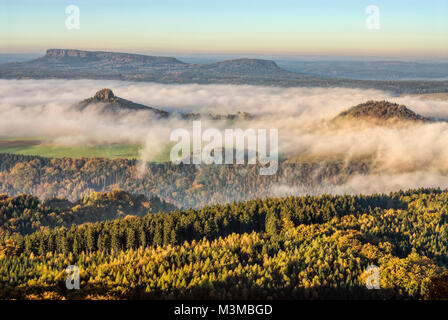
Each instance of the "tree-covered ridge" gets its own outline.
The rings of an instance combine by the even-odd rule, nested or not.
[[[163,201],[156,197],[149,199],[142,195],[132,195],[124,191],[117,190],[107,193],[100,193],[94,192],[73,203],[65,199],[55,198],[51,198],[42,202],[36,197],[23,194],[15,197],[10,197],[6,195],[0,195],[0,235],[5,234],[27,234],[37,231],[48,230],[55,227],[77,225],[89,222],[94,222],[122,218],[128,215],[134,215],[141,216],[145,215],[149,212],[169,211],[174,209],[174,206]]]
[[[148,246],[173,245],[180,244],[185,241],[198,240],[203,238],[212,239],[229,235],[233,233],[265,232],[271,235],[275,235],[279,233],[284,225],[318,224],[330,221],[333,218],[351,214],[372,213],[382,209],[401,208],[406,205],[397,198],[391,198],[383,195],[363,196],[324,196],[313,196],[278,198],[262,200],[258,199],[245,202],[210,206],[199,209],[177,210],[167,213],[158,213],[132,219],[120,219],[85,225],[81,227],[59,228],[50,231],[36,232],[28,236],[17,237],[17,251],[26,253],[43,254],[49,252],[72,253],[89,252],[98,250],[109,252]]]
[[[28,235],[3,238],[0,249],[0,271],[1,297],[35,298],[239,298],[409,298],[440,297],[445,277],[443,273],[448,264],[448,192],[434,189],[423,189],[384,195],[360,196],[313,196],[278,198],[211,206],[198,210],[178,210],[127,219],[120,219],[67,228],[61,227]],[[67,265],[79,265],[81,276],[81,290],[67,291],[65,287]],[[381,290],[369,290],[365,289],[366,267],[372,264],[379,266]]]
[[[342,112],[335,118],[338,119],[373,120],[387,122],[395,121],[400,122],[427,122],[431,120],[424,117],[407,108],[408,107],[387,101],[375,101],[371,100],[353,107],[348,110]]]
[[[197,208],[212,204],[276,196],[276,187],[287,186],[291,188],[298,188],[308,193],[318,192],[322,185],[331,185],[345,182],[349,176],[358,173],[362,174],[368,172],[370,163],[363,161],[325,161],[290,163],[280,162],[276,175],[264,176],[259,174],[260,165],[177,165],[170,163],[140,163],[136,160],[118,159],[111,160],[102,158],[90,159],[86,158],[78,159],[67,158],[55,159],[7,154],[0,154],[0,192],[11,195],[32,194],[42,199],[53,197],[64,198],[74,201],[93,192],[107,192],[118,188],[133,193],[141,193],[148,197],[157,196],[180,207],[193,207]]]

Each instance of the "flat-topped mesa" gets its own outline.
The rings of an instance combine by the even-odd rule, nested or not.
[[[68,64],[75,67],[86,66],[98,67],[98,65],[105,66],[110,66],[125,65],[129,67],[134,66],[140,66],[153,67],[171,65],[184,65],[184,63],[173,57],[156,56],[128,53],[97,51],[88,51],[72,49],[47,49],[46,55],[35,60],[35,62],[52,64],[57,63]]]
[[[101,101],[108,102],[112,102],[116,100],[116,98],[114,94],[111,89],[105,88],[100,90],[94,95],[94,97],[95,99]]]

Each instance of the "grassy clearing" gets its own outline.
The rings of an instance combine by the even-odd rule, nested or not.
[[[112,159],[117,158],[124,158],[128,159],[139,158],[140,146],[135,144],[115,145],[96,145],[92,146],[72,145],[72,146],[40,144],[40,141],[33,139],[13,139],[9,138],[0,140],[0,153],[7,153],[27,155],[33,155],[56,158],[68,157],[73,158],[79,158],[83,157],[90,158],[100,157]]]

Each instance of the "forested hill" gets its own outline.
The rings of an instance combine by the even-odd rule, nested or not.
[[[122,299],[139,298],[241,299],[298,298],[318,299],[333,298],[345,299],[378,298],[382,299],[399,298],[403,299],[441,298],[441,287],[446,286],[444,271],[448,265],[448,192],[430,189],[394,193],[389,195],[355,196],[312,196],[266,199],[206,207],[200,210],[175,211],[125,219],[55,229],[23,236],[3,237],[0,246],[0,297],[36,299],[61,298],[118,298]],[[66,265],[76,265],[80,268],[81,290],[67,291],[64,286]],[[368,265],[379,266],[381,290],[367,290],[365,287]]]
[[[179,207],[192,207],[197,208],[212,204],[283,195],[282,186],[289,190],[298,190],[309,193],[323,193],[322,186],[330,186],[344,183],[353,174],[365,174],[370,170],[369,161],[332,161],[286,163],[280,160],[277,175],[265,176],[259,174],[260,165],[176,165],[169,162],[161,163],[140,163],[136,160],[119,159],[89,158],[74,159],[70,158],[54,159],[40,157],[8,154],[0,154],[0,192],[13,196],[23,193],[32,194],[42,199],[52,197],[65,198],[73,202],[93,192],[106,192],[117,189],[133,193],[141,193],[148,197],[156,196]]]
[[[166,212],[175,209],[174,206],[163,201],[156,197],[149,199],[142,195],[134,195],[118,190],[107,193],[100,193],[94,192],[73,203],[65,199],[57,198],[52,198],[42,201],[35,197],[28,195],[21,195],[14,197],[0,194],[0,235],[25,234],[63,226],[79,225],[84,223],[101,221],[122,218],[129,216],[143,216],[149,213]]]
[[[339,114],[336,118],[337,120],[342,119],[363,120],[381,122],[429,122],[429,119],[418,114],[406,107],[406,106],[386,101],[375,101],[371,100],[353,107]]]

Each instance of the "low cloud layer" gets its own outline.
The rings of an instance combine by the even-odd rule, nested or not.
[[[340,112],[368,100],[384,100],[404,104],[414,111],[425,116],[448,119],[448,101],[424,99],[416,96],[397,97],[383,91],[339,88],[285,88],[221,85],[172,85],[111,81],[81,80],[0,80],[0,137],[37,137],[54,144],[85,144],[134,143],[142,145],[142,159],[151,159],[161,153],[168,144],[171,131],[177,128],[191,129],[192,122],[174,118],[155,120],[149,112],[123,113],[118,116],[103,114],[92,108],[79,112],[69,108],[75,103],[93,95],[100,88],[111,88],[117,96],[139,103],[173,112],[183,112],[227,114],[245,111],[255,116],[255,120],[231,122],[231,128],[279,128],[279,152],[287,157],[310,160],[335,158],[345,161],[368,158],[375,164],[370,175],[354,175],[343,185],[322,186],[321,192],[346,193],[360,193],[383,192],[407,188],[439,186],[448,188],[448,124],[444,122],[415,125],[401,128],[385,127],[367,127],[331,129],[324,124]],[[272,190],[277,195],[310,193],[310,190],[278,185]],[[229,127],[229,123],[209,122],[203,124],[203,128],[216,127],[221,130]]]

